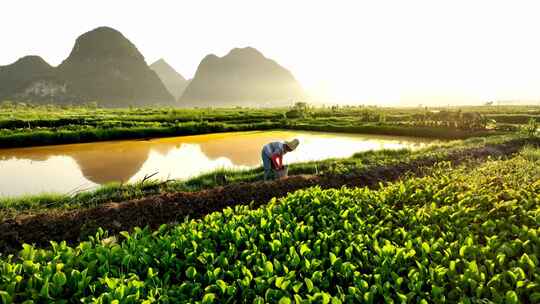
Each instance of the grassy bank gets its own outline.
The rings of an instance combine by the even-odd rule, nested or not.
[[[351,124],[347,125],[323,124],[308,124],[299,122],[301,123],[296,124],[292,123],[287,125],[286,128],[292,130],[318,131],[327,132],[357,133],[362,134],[370,134],[387,135],[400,136],[421,137],[443,139],[464,139],[474,137],[497,135],[504,133],[499,131],[489,130],[463,130],[440,127],[418,127],[402,124],[369,124],[355,125]]]
[[[460,130],[437,127],[418,127],[403,125],[370,124],[354,125],[310,124],[280,121],[276,122],[265,121],[246,124],[233,124],[218,122],[193,122],[179,123],[172,126],[119,127],[107,128],[79,127],[75,129],[68,129],[48,130],[34,129],[22,132],[0,132],[0,148],[6,148],[36,146],[77,143],[94,142],[114,140],[136,139],[193,135],[199,135],[213,133],[241,131],[258,131],[276,129],[349,133],[387,135],[449,139],[463,139],[472,137],[498,135],[505,132],[489,130]]]
[[[193,135],[226,132],[260,130],[266,130],[278,128],[282,125],[280,123],[264,122],[245,124],[237,124],[202,122],[188,122],[184,123],[178,123],[173,126],[157,127],[150,126],[142,127],[124,127],[104,128],[80,127],[75,130],[59,129],[61,130],[33,130],[29,132],[23,132],[12,134],[2,134],[0,131],[0,147],[19,147],[62,144],[75,143],[94,142],[111,140],[148,138]]]
[[[262,180],[262,169],[257,168],[252,170],[236,171],[226,171],[222,170],[210,173],[184,181],[175,181],[164,183],[157,181],[149,181],[127,185],[113,184],[107,185],[93,191],[80,193],[73,196],[54,194],[0,199],[0,221],[22,213],[34,213],[54,209],[62,210],[93,207],[106,202],[115,201],[123,201],[163,193],[181,191],[193,191],[242,182],[250,182]],[[315,162],[298,163],[290,165],[289,175],[308,174],[346,174],[388,165],[414,161],[419,159],[432,158],[438,160],[444,160],[450,153],[465,149],[509,142],[521,139],[516,136],[494,136],[485,138],[481,137],[436,144],[426,148],[414,151],[408,150],[386,150],[357,153],[353,157],[341,159],[331,159]]]

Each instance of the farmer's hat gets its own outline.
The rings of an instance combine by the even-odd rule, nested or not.
[[[295,150],[299,144],[299,140],[298,139],[294,139],[290,141],[286,141],[285,144],[291,151]]]

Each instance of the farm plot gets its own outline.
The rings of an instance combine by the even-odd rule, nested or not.
[[[317,187],[299,191],[254,210],[242,205],[213,213],[200,220],[190,220],[174,226],[163,226],[155,232],[143,228],[114,238],[100,233],[90,240],[72,248],[64,243],[54,243],[52,249],[45,250],[26,245],[18,255],[5,258],[0,262],[0,295],[5,303],[29,301],[40,302],[48,301],[114,303],[162,302],[167,303],[230,303],[240,301],[248,303],[351,303],[364,302],[429,303],[457,302],[536,303],[540,300],[540,275],[538,271],[540,246],[540,150],[527,148],[510,160],[491,160],[474,169],[467,168],[451,169],[443,165],[430,176],[403,180],[376,190],[364,188],[323,190]]]

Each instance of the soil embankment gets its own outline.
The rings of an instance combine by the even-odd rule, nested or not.
[[[422,168],[431,166],[440,160],[428,157],[411,162],[401,163],[396,165],[379,167],[354,174],[326,176],[292,176],[286,179],[268,182],[240,183],[197,192],[181,192],[154,196],[126,202],[105,204],[95,208],[62,212],[64,213],[52,212],[29,216],[23,216],[0,223],[0,253],[16,250],[24,243],[34,243],[44,247],[51,241],[60,241],[77,242],[84,235],[100,227],[113,234],[139,226],[148,226],[155,228],[162,224],[182,221],[186,216],[197,218],[226,207],[241,204],[261,205],[273,198],[286,196],[290,192],[313,186],[324,188],[338,188],[344,186],[365,186],[372,187],[383,181],[393,181],[408,173],[422,174]],[[529,140],[519,139],[500,144],[462,150],[450,153],[446,159],[455,165],[471,159],[485,159],[490,156],[500,156],[511,155],[527,144],[540,144]]]

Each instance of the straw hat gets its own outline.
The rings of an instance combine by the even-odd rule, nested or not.
[[[292,151],[296,149],[299,144],[299,140],[298,139],[294,139],[290,141],[285,141],[285,146],[286,144],[288,148]]]

